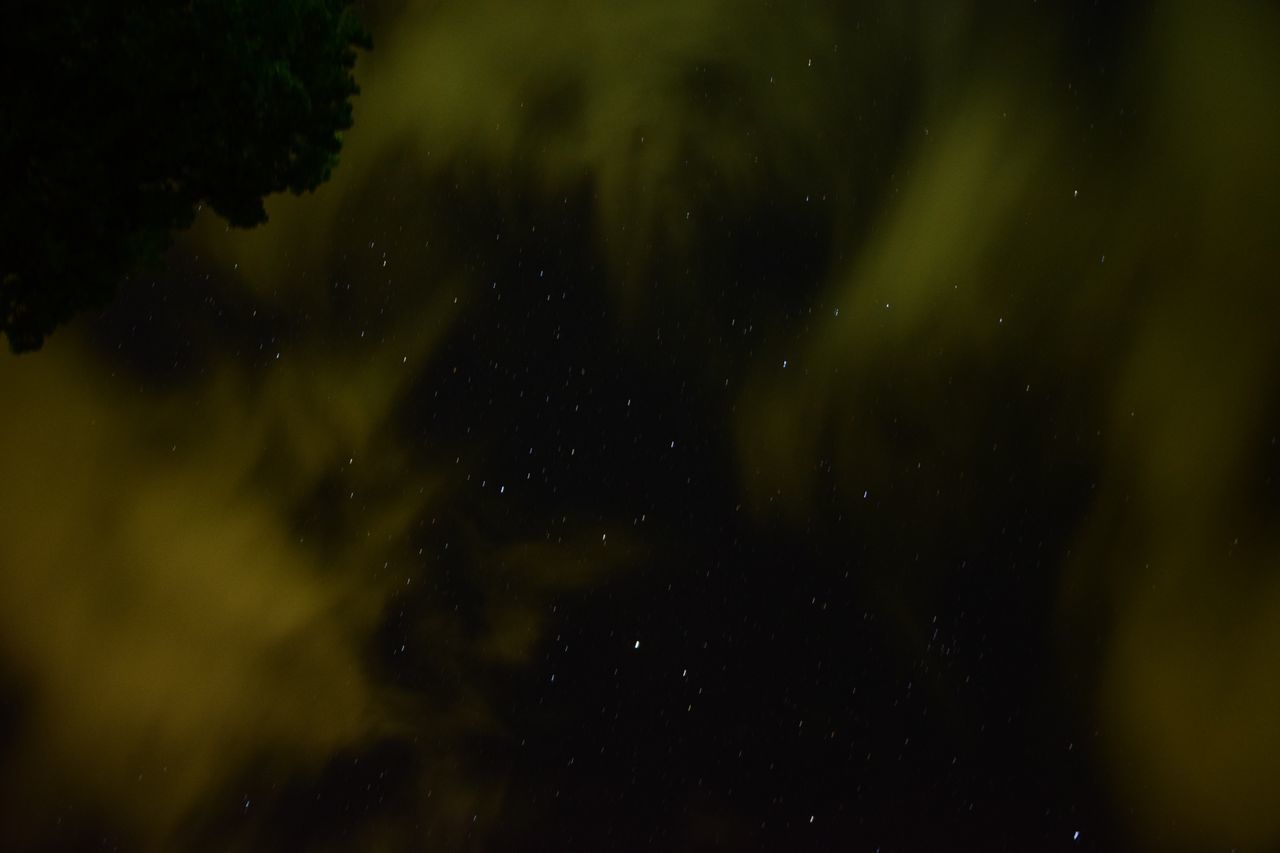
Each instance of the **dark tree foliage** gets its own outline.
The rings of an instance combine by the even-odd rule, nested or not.
[[[262,199],[269,193],[310,191],[328,178],[342,146],[341,132],[351,126],[356,49],[370,47],[367,34],[345,0],[31,0],[0,29],[6,77],[0,95],[0,219],[0,326],[14,352],[37,349],[52,329],[79,312],[103,306],[126,271],[157,259],[176,230],[189,226],[200,206],[206,204],[236,227],[250,227],[266,220]]]

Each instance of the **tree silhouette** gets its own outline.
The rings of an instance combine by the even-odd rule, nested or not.
[[[342,146],[341,132],[351,126],[356,48],[370,48],[368,36],[345,0],[135,0],[48,0],[24,4],[23,20],[0,36],[8,82],[0,92],[0,168],[7,172],[0,190],[0,326],[14,352],[38,349],[52,329],[79,312],[105,305],[125,271],[158,258],[176,230],[189,226],[198,208],[205,203],[234,226],[249,227],[264,222],[263,195],[283,191],[309,192],[328,178]]]

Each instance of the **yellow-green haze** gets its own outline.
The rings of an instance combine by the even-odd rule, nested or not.
[[[457,495],[456,474],[486,441],[480,418],[470,447],[431,448],[397,420],[423,372],[449,368],[441,343],[493,285],[470,254],[507,236],[471,233],[461,247],[451,200],[479,196],[525,230],[514,195],[537,211],[586,200],[589,226],[576,238],[604,261],[595,278],[618,309],[600,333],[624,336],[658,302],[680,305],[698,331],[679,342],[731,388],[722,435],[735,446],[742,503],[762,524],[840,532],[863,494],[899,486],[923,460],[977,477],[994,451],[988,429],[1014,387],[1083,435],[1043,444],[1046,457],[1080,455],[1099,472],[1066,556],[1042,569],[1062,574],[1056,618],[1064,672],[1083,669],[1107,760],[1100,773],[1151,849],[1204,849],[1226,837],[1263,847],[1280,843],[1280,595],[1275,508],[1251,463],[1274,442],[1280,147],[1280,18],[1266,4],[1165,2],[1133,18],[1107,78],[1072,79],[1055,27],[1030,20],[1024,44],[985,34],[994,17],[930,4],[769,6],[709,0],[634,3],[414,2],[374,18],[375,48],[357,68],[363,90],[334,180],[309,197],[273,200],[269,225],[241,233],[204,220],[174,256],[197,259],[246,309],[290,320],[275,352],[212,348],[202,368],[174,385],[141,381],[77,325],[30,358],[0,360],[0,668],[27,696],[13,760],[31,789],[90,802],[146,848],[173,849],[212,799],[245,811],[234,786],[254,761],[314,774],[345,749],[386,737],[435,737],[412,827],[373,826],[363,844],[395,848],[429,830],[444,849],[462,843],[477,812],[500,810],[506,781],[457,761],[449,738],[502,732],[468,666],[525,667],[540,644],[551,592],[588,587],[635,564],[644,546],[629,516],[551,536],[489,537],[483,512]],[[435,665],[458,671],[458,689],[446,698],[399,690],[369,673],[367,649],[385,611],[440,568],[416,537],[447,515],[473,535],[466,547],[488,619],[465,630],[444,607],[413,629]],[[731,288],[706,270],[738,270],[713,237],[727,215],[772,206],[828,254],[810,270],[771,269],[766,304],[787,310],[748,349]],[[943,495],[920,524],[977,525],[982,506]],[[362,333],[338,346],[323,336],[353,312]],[[1161,816],[1178,812],[1191,832],[1181,839],[1161,835]],[[257,844],[252,817],[236,844]]]

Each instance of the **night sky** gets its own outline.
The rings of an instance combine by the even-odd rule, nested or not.
[[[242,231],[205,212],[156,267],[131,272],[109,307],[57,330],[38,353],[0,356],[0,848],[18,850],[867,851],[1280,851],[1280,245],[1280,14],[1273,3],[789,2],[734,0],[381,2],[360,7],[375,43],[354,69],[361,87],[337,171],[316,193],[270,198],[267,225]]]

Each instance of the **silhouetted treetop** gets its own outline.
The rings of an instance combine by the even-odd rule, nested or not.
[[[130,0],[47,0],[27,4],[21,23],[0,36],[9,73],[0,98],[0,165],[6,172],[0,214],[0,325],[14,352],[39,348],[46,334],[79,311],[103,306],[126,271],[158,257],[175,231],[188,226],[203,203],[238,227],[250,227],[266,220],[262,197],[278,191],[310,191],[328,178],[342,148],[341,132],[351,126],[356,49],[370,47],[367,34],[344,0]]]

